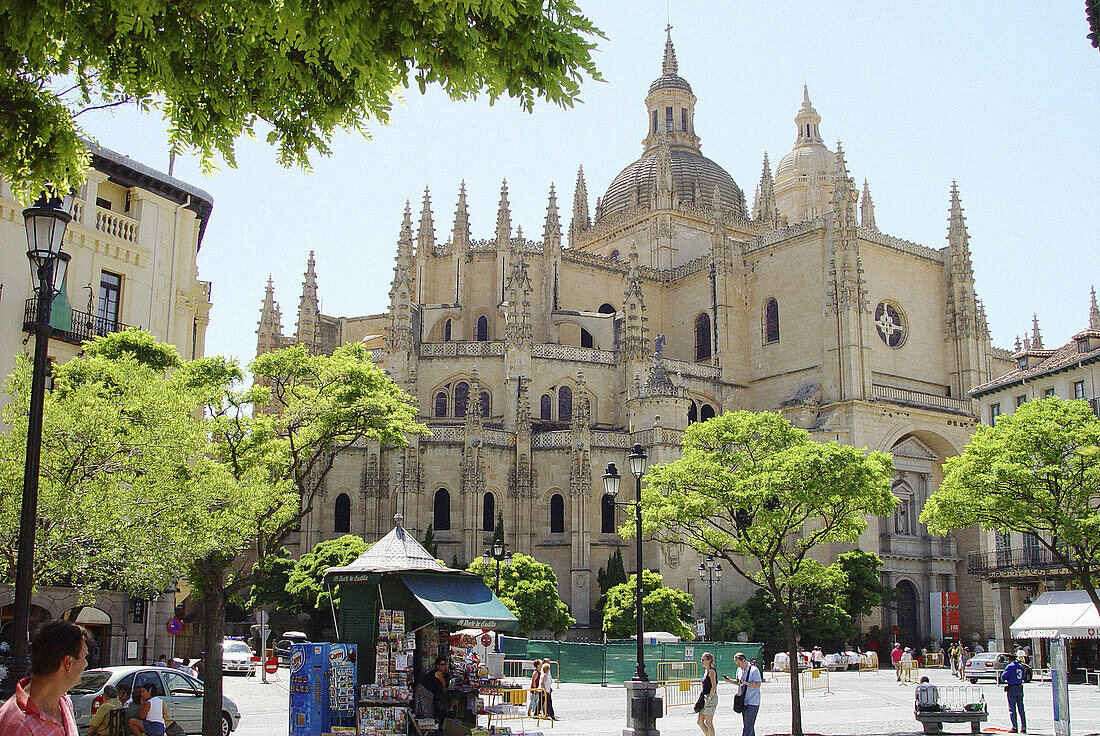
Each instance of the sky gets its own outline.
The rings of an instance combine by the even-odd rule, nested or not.
[[[238,166],[203,176],[195,158],[178,158],[173,175],[212,193],[215,207],[199,254],[199,277],[214,283],[206,353],[234,355],[246,364],[255,354],[255,332],[266,283],[272,275],[286,333],[293,334],[307,253],[315,251],[323,313],[350,317],[385,311],[405,200],[418,218],[425,186],[431,189],[437,239],[448,240],[460,182],[466,181],[473,238],[492,238],[502,179],[508,181],[513,223],[530,239],[541,239],[549,187],[556,183],[563,222],[567,226],[578,167],[583,165],[592,207],[617,173],[640,156],[646,128],[645,93],[659,73],[666,25],[670,21],[681,74],[693,87],[703,153],[729,171],[751,201],[766,151],[773,166],[794,144],[803,83],[822,118],[820,130],[831,149],[839,139],[856,183],[868,179],[880,231],[934,248],[945,246],[950,186],[957,179],[967,220],[979,296],[985,303],[995,346],[1010,348],[1037,312],[1046,348],[1062,344],[1087,325],[1090,285],[1100,286],[1100,135],[1100,53],[1088,43],[1083,2],[950,1],[756,1],[578,0],[583,10],[605,34],[594,57],[605,81],[584,83],[581,102],[567,110],[542,102],[531,115],[510,100],[455,103],[435,89],[405,91],[387,126],[369,125],[370,141],[355,132],[337,136],[331,157],[315,157],[312,172],[283,168],[263,138],[238,142]],[[105,146],[163,171],[168,167],[166,124],[157,117],[126,109],[82,115],[85,133]]]

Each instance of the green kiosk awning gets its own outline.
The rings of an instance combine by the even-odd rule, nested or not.
[[[516,631],[519,625],[518,620],[490,590],[478,576],[459,574],[440,575],[433,574],[399,573],[400,577],[408,589],[437,621],[461,628],[482,628],[503,631]]]

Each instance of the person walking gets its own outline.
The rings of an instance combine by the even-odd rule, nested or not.
[[[891,652],[891,657],[892,663],[895,669],[897,682],[901,683],[901,668],[900,663],[903,656],[903,651],[900,643],[895,643],[893,650]]]
[[[915,663],[913,654],[911,648],[905,646],[900,663],[900,668],[904,675],[903,679],[904,683],[912,683],[912,674]]]
[[[742,736],[755,736],[755,725],[760,705],[760,689],[762,682],[762,676],[759,668],[751,664],[744,653],[738,652],[734,658],[738,668],[735,683],[740,685],[744,693],[743,727]]]
[[[0,734],[32,734],[36,736],[75,736],[77,729],[72,702],[66,692],[79,683],[87,662],[89,636],[82,627],[65,621],[51,621],[41,626],[36,633],[30,647],[31,672],[29,677],[21,679],[16,685],[15,693],[0,707]]]
[[[713,665],[713,655],[709,652],[705,652],[701,658],[701,663],[704,669],[704,675],[701,685],[701,695],[704,699],[703,708],[698,714],[697,723],[704,736],[715,736],[713,720],[718,703],[717,689],[718,683],[718,677],[717,672]]]
[[[551,666],[549,661],[542,663],[542,674],[539,682],[539,686],[544,692],[546,715],[553,721],[557,720],[554,710],[552,694],[556,687],[556,684],[551,672]]]
[[[1011,726],[1010,733],[1026,733],[1026,718],[1024,709],[1023,686],[1025,675],[1024,667],[1017,661],[1014,653],[1006,655],[1011,660],[998,677],[998,682],[1004,684],[1007,697]]]
[[[533,662],[533,672],[528,691],[528,715],[532,717],[539,714],[541,710],[539,687],[539,682],[541,678],[541,660],[535,659]]]

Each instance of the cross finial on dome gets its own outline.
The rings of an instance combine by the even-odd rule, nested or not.
[[[666,25],[666,40],[662,68],[662,75],[678,75],[678,67],[675,52],[671,38],[672,25]]]

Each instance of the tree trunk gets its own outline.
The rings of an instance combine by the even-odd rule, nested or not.
[[[781,616],[787,644],[790,667],[791,713],[791,736],[803,736],[800,704],[799,667],[800,662],[797,639],[793,621],[793,616],[789,610],[782,610]]]
[[[203,644],[205,653],[202,662],[202,671],[204,686],[202,729],[203,736],[221,736],[222,703],[223,651],[222,643],[225,635],[225,568],[216,563],[209,566],[203,565],[201,570],[207,587],[201,591]]]

